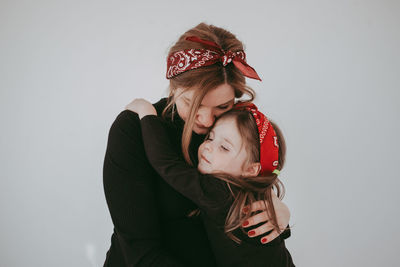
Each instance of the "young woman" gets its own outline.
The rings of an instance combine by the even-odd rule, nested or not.
[[[140,98],[128,105],[127,109],[136,112],[141,120],[142,135],[147,156],[151,164],[165,181],[178,191],[198,205],[217,261],[217,266],[255,266],[294,267],[291,256],[285,246],[283,238],[278,237],[267,246],[254,242],[245,234],[242,228],[250,214],[245,214],[241,212],[244,206],[258,200],[266,201],[271,220],[276,229],[280,231],[273,207],[271,195],[273,189],[277,190],[278,196],[284,187],[278,178],[280,171],[284,165],[286,147],[282,134],[275,124],[269,121],[267,117],[260,112],[254,104],[248,103],[240,103],[217,119],[198,151],[199,162],[197,167],[192,167],[176,154],[170,144],[161,118],[157,117],[157,113],[153,106],[147,101]],[[261,242],[266,243],[268,238],[263,238]]]
[[[103,180],[106,199],[114,226],[114,232],[111,238],[111,244],[104,266],[215,266],[215,260],[202,222],[198,216],[187,216],[198,207],[163,181],[151,166],[145,154],[139,118],[135,112],[123,111],[116,119],[110,130],[104,163]],[[254,91],[246,86],[243,71],[251,70],[245,62],[242,43],[231,33],[223,29],[202,23],[182,35],[170,51],[167,76],[170,80],[170,96],[162,99],[154,105],[158,115],[165,118],[165,125],[170,142],[177,153],[185,158],[188,163],[196,163],[198,148],[208,130],[214,122],[215,118],[232,108],[236,98],[241,98],[245,93],[251,101],[254,97]],[[248,219],[248,226],[260,224],[254,231],[254,237],[263,236],[273,228],[266,211]],[[283,203],[276,200],[274,205],[281,228],[289,223],[289,211]],[[185,39],[191,36],[217,43],[226,53],[220,53],[203,43]],[[264,210],[264,203],[257,202],[249,209],[254,210]],[[269,241],[280,234],[275,230],[268,235]],[[207,62],[207,64],[188,71],[181,71],[199,64]],[[188,56],[185,51],[193,54]]]

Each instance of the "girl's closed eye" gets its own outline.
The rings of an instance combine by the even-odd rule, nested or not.
[[[227,151],[228,151],[230,150],[226,147],[222,145],[220,146],[222,150]]]

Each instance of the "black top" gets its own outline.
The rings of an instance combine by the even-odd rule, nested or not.
[[[165,181],[161,179],[148,162],[143,145],[140,121],[136,113],[129,111],[123,111],[118,116],[110,129],[107,148],[104,163],[103,175],[104,191],[114,227],[114,231],[111,238],[111,246],[107,254],[104,266],[122,267],[127,266],[215,266],[215,262],[202,221],[197,217],[190,217],[186,215],[198,207],[195,204],[169,186]],[[184,123],[177,114],[172,120],[170,118],[164,122],[167,137],[175,153],[181,156],[181,137]],[[190,151],[194,151],[193,157],[196,157],[198,147],[205,137],[194,133]],[[160,115],[166,104],[166,99],[162,99],[154,106]]]
[[[148,115],[141,119],[142,134],[146,153],[151,164],[161,177],[175,189],[191,200],[196,203],[201,210],[201,216],[204,222],[213,250],[215,254],[218,266],[294,266],[290,254],[285,246],[284,237],[281,235],[274,240],[267,244],[261,244],[258,239],[253,239],[244,234],[240,228],[233,233],[243,241],[239,244],[230,239],[224,232],[224,226],[226,217],[230,207],[233,202],[233,198],[227,185],[227,183],[210,175],[204,175],[199,172],[196,167],[189,166],[178,153],[175,151],[165,128],[162,119],[153,115]]]

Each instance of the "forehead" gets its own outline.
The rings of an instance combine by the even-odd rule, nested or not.
[[[235,118],[229,117],[227,118],[223,118],[218,120],[214,126],[211,131],[216,135],[219,135],[220,137],[228,139],[230,142],[236,146],[240,147],[242,143],[242,138],[237,127]]]
[[[230,101],[234,100],[235,96],[234,94],[234,90],[231,86],[227,84],[223,84],[209,91],[204,97],[201,103],[202,106],[213,107],[215,107],[226,103]],[[182,96],[187,99],[190,100],[192,99],[196,89],[190,89],[192,90],[187,90],[182,93]]]

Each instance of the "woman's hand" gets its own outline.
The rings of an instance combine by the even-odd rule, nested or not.
[[[140,119],[145,116],[148,115],[157,115],[157,113],[154,107],[151,103],[144,99],[138,98],[139,99],[135,99],[125,107],[128,110],[130,110],[138,114],[138,115]]]
[[[262,210],[264,211],[249,218],[243,225],[247,228],[260,223],[265,222],[264,224],[248,232],[249,237],[254,237],[261,236],[260,239],[261,243],[267,243],[273,240],[280,235],[276,229],[275,231],[271,222],[269,222],[269,218],[268,214],[266,210],[266,203],[263,201],[254,202],[250,208],[250,212],[254,212]],[[279,227],[281,230],[281,232],[284,231],[289,223],[290,216],[290,212],[287,206],[278,198],[274,192],[272,192],[272,199],[276,214]],[[272,230],[273,231],[266,235],[264,234]],[[244,212],[249,212],[245,210]]]

